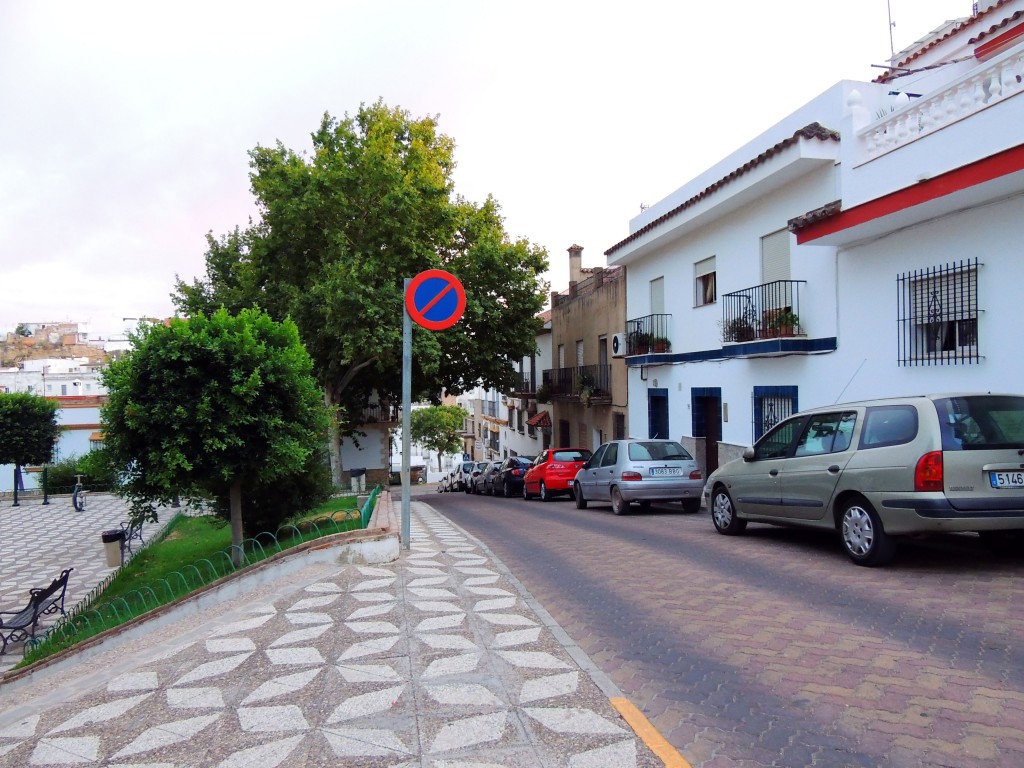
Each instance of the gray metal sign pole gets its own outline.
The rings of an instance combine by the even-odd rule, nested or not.
[[[411,455],[411,387],[412,365],[412,320],[407,308],[403,312],[403,364],[402,387],[402,465],[401,469],[402,491],[401,546],[404,550],[410,550],[410,509],[411,487],[410,473]],[[405,278],[403,295],[408,295],[411,278]]]

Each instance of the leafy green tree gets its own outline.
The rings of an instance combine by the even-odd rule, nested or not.
[[[207,314],[224,305],[234,311],[246,306],[259,306],[278,319],[291,317],[312,357],[328,403],[338,406],[338,429],[334,437],[335,481],[340,480],[340,437],[358,430],[362,409],[375,396],[385,403],[400,400],[404,279],[430,268],[444,268],[459,277],[466,289],[467,305],[463,319],[451,329],[440,332],[415,331],[413,355],[413,400],[437,399],[444,388],[455,394],[478,384],[508,389],[517,376],[513,364],[532,352],[547,288],[539,278],[547,268],[547,252],[523,239],[513,240],[506,233],[498,204],[490,197],[480,206],[453,195],[454,143],[438,132],[435,118],[413,119],[407,112],[377,102],[340,121],[326,114],[315,133],[310,157],[278,145],[251,150],[251,184],[260,214],[259,222],[220,238],[209,235],[205,277],[189,285],[178,279],[173,299],[181,314]]]
[[[19,323],[16,327],[15,334],[22,337],[26,337],[31,336],[31,332],[27,326],[23,323]]]
[[[421,443],[428,448],[438,453],[438,469],[441,470],[441,454],[455,452],[462,447],[461,433],[464,428],[464,422],[468,415],[461,406],[440,405],[412,410],[410,416],[412,440]]]
[[[103,410],[105,448],[114,465],[124,468],[120,486],[136,518],[155,518],[155,504],[172,502],[178,494],[229,498],[235,559],[240,558],[243,535],[242,489],[288,477],[303,470],[310,455],[322,446],[328,420],[321,394],[312,373],[312,361],[299,340],[296,326],[290,322],[278,323],[259,310],[247,309],[233,315],[223,308],[209,316],[197,315],[189,320],[175,319],[167,325],[142,326],[133,337],[134,348],[104,372],[103,379],[111,398]]]
[[[58,403],[43,397],[25,393],[0,393],[0,464],[14,464],[15,488],[20,485],[20,470],[22,466],[44,464],[51,461],[55,443],[62,429],[57,423]]]

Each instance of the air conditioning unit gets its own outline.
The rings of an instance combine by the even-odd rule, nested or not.
[[[612,357],[617,358],[626,356],[627,352],[627,339],[625,333],[615,333],[612,338],[612,342],[611,346],[612,350]]]

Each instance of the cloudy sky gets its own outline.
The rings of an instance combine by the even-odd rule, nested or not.
[[[248,183],[248,149],[280,140],[294,150],[306,149],[324,111],[340,116],[380,98],[417,116],[435,115],[457,145],[456,190],[474,201],[492,193],[502,206],[508,232],[546,247],[552,260],[551,287],[563,290],[568,280],[566,247],[579,242],[586,266],[604,264],[603,251],[626,235],[629,219],[841,79],[871,80],[890,56],[889,7],[896,52],[949,19],[971,14],[970,0],[758,0],[615,3],[454,0],[376,2],[184,0],[174,3],[59,0],[0,0],[0,333],[23,321],[74,320],[89,323],[92,336],[120,333],[124,317],[169,316],[175,275],[189,281],[202,273],[206,232],[225,233],[255,215]]]

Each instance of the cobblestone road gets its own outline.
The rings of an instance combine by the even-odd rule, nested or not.
[[[549,504],[436,493],[430,503],[490,546],[580,646],[696,768],[727,766],[1024,766],[1024,558],[996,558],[983,549],[975,536],[954,536],[911,543],[889,569],[855,567],[843,555],[837,540],[827,535],[752,525],[744,537],[718,536],[708,516],[661,512],[614,517],[606,506],[577,511],[570,499]]]

